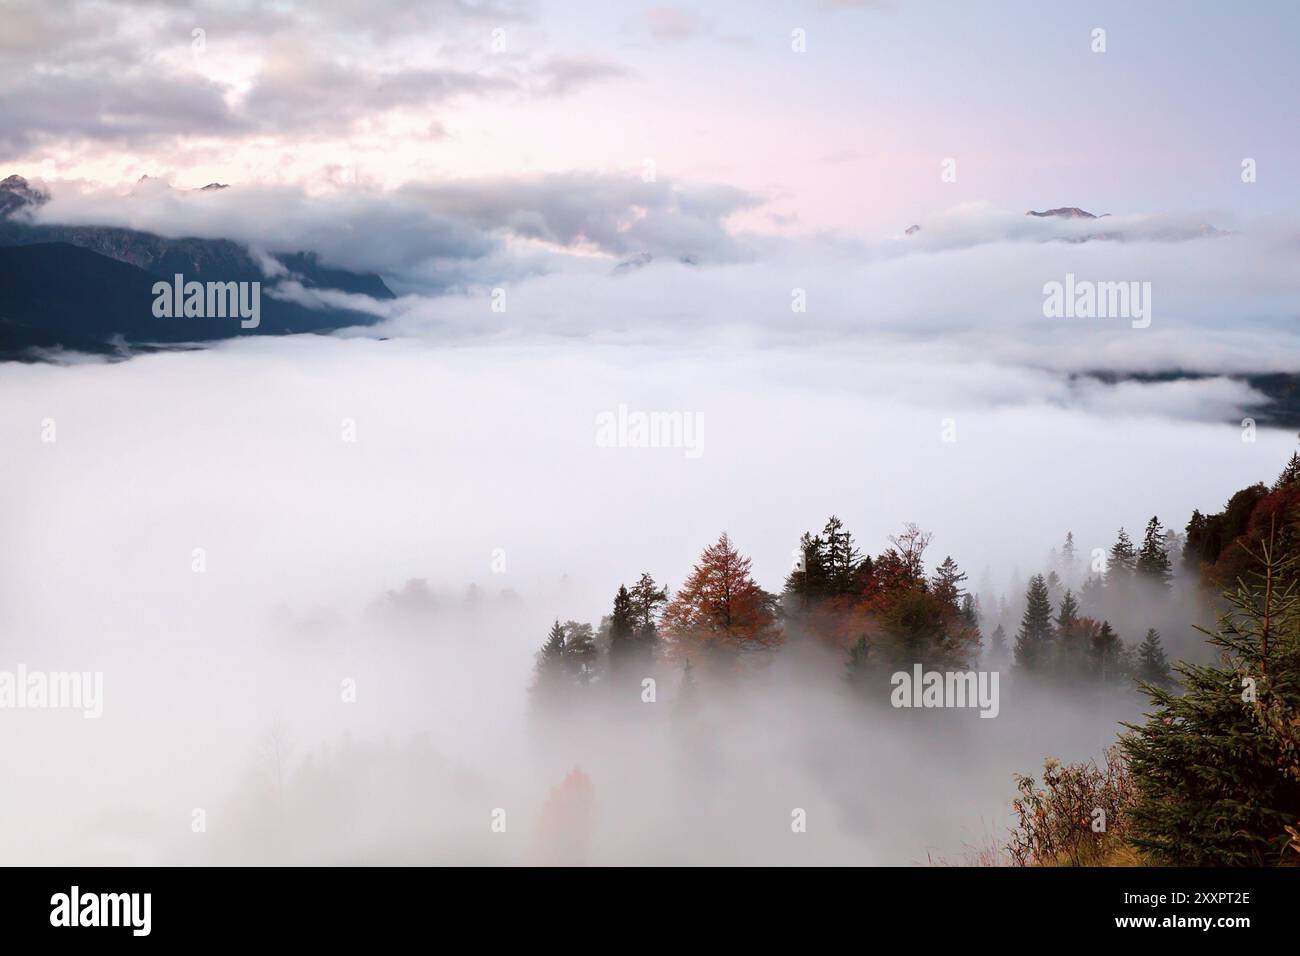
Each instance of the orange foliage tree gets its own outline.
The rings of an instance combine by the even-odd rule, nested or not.
[[[661,625],[679,656],[690,657],[690,648],[737,652],[769,647],[779,642],[781,634],[777,619],[775,598],[756,583],[750,573],[751,559],[739,554],[725,531],[714,545],[707,546],[687,579],[663,613]]]

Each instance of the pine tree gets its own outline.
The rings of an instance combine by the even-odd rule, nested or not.
[[[1142,547],[1136,558],[1136,572],[1144,579],[1164,588],[1169,586],[1171,574],[1169,557],[1164,544],[1164,532],[1158,518],[1154,515],[1147,524]]]
[[[1045,666],[1049,658],[1051,647],[1052,627],[1051,616],[1052,610],[1045,578],[1040,574],[1032,577],[1026,595],[1026,607],[1017,637],[1015,649],[1015,664],[1029,672],[1039,671]]]
[[[1173,683],[1172,672],[1163,649],[1159,634],[1156,629],[1150,627],[1137,653],[1137,679],[1153,686],[1163,688],[1169,687]]]
[[[1137,797],[1128,817],[1135,832],[1131,841],[1162,863],[1186,866],[1275,865],[1289,853],[1300,812],[1300,740],[1300,598],[1291,586],[1279,590],[1277,583],[1289,570],[1276,558],[1271,540],[1251,555],[1255,568],[1224,596],[1230,606],[1209,639],[1221,652],[1219,664],[1203,666],[1181,662],[1174,667],[1182,685],[1181,693],[1150,685],[1145,688],[1155,708],[1143,725],[1127,725],[1132,732],[1121,738],[1133,775]]]

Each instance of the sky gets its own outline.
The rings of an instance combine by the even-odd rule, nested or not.
[[[1300,20],[1294,4],[1100,3],[1081,8],[1023,2],[806,2],[742,4],[454,3],[294,4],[56,3],[8,2],[0,65],[8,92],[0,129],[0,156],[22,175],[123,186],[147,174],[190,188],[212,182],[295,185],[317,192],[360,185],[384,191],[421,183],[574,173],[640,177],[649,170],[671,181],[731,186],[760,200],[735,218],[739,226],[787,236],[832,232],[863,240],[890,234],[961,203],[984,201],[1019,211],[1069,205],[1115,214],[1189,210],[1231,219],[1295,210],[1298,197],[1297,67],[1288,42]],[[1258,164],[1255,184],[1239,180],[1244,157]],[[955,182],[940,179],[945,159],[956,160]],[[1097,28],[1105,30],[1105,52],[1093,52]],[[794,52],[794,31],[803,31],[803,52]]]

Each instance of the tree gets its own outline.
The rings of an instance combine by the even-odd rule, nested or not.
[[[1158,518],[1154,515],[1146,526],[1143,543],[1136,559],[1136,570],[1139,576],[1163,588],[1169,587],[1171,574],[1170,561],[1164,542],[1164,531]]]
[[[1146,685],[1154,710],[1143,725],[1127,725],[1131,732],[1120,739],[1132,767],[1137,795],[1130,815],[1134,828],[1133,842],[1161,863],[1186,866],[1274,865],[1299,844],[1294,836],[1300,816],[1300,767],[1297,729],[1300,725],[1300,602],[1293,585],[1277,587],[1290,570],[1278,560],[1271,540],[1251,552],[1252,570],[1224,595],[1229,607],[1208,640],[1222,652],[1215,665],[1176,664],[1183,692]]]
[[[821,538],[806,532],[801,537],[799,546],[800,556],[799,562],[788,575],[784,587],[784,593],[798,598],[801,609],[806,609],[811,602],[824,596],[828,592],[826,543]]]
[[[960,602],[963,595],[962,583],[967,579],[967,575],[959,570],[958,566],[951,556],[947,556],[936,570],[932,580],[931,587],[933,592],[940,600],[949,605],[955,610],[960,609]]]
[[[840,596],[850,594],[859,582],[858,573],[864,561],[854,543],[851,533],[846,530],[839,518],[833,515],[828,520],[822,532],[822,538],[825,542],[826,576],[827,591],[833,596]]]
[[[1072,532],[1067,532],[1065,540],[1060,553],[1060,561],[1062,573],[1067,583],[1074,583],[1078,565],[1075,541]]]
[[[611,667],[620,669],[635,656],[637,631],[637,623],[630,593],[625,586],[621,585],[614,599],[612,612],[608,620],[609,651]]]
[[[1151,627],[1137,651],[1137,672],[1135,677],[1142,682],[1161,688],[1169,687],[1173,682],[1172,672],[1163,649],[1158,631]]]
[[[549,701],[560,694],[566,681],[566,676],[564,656],[565,628],[556,619],[535,659],[535,678],[532,690]]]
[[[933,535],[923,531],[914,523],[908,523],[901,534],[890,537],[892,552],[898,558],[902,568],[913,580],[922,581],[924,574],[923,555]]]
[[[1133,544],[1125,529],[1121,527],[1118,533],[1116,542],[1110,549],[1106,584],[1112,584],[1112,574],[1116,580],[1132,574],[1136,566],[1137,555]]]
[[[852,687],[860,688],[867,682],[872,670],[872,664],[869,646],[866,637],[860,637],[850,648],[845,666],[846,670],[845,678]]]
[[[1288,486],[1300,480],[1300,452],[1294,452],[1274,485],[1272,490],[1279,490]]]
[[[1029,672],[1039,671],[1045,666],[1049,658],[1052,637],[1051,606],[1046,581],[1040,573],[1031,578],[1026,595],[1026,607],[1017,637],[1015,649],[1015,664]]]
[[[723,533],[716,543],[707,547],[685,582],[664,611],[662,625],[678,645],[697,643],[707,648],[737,652],[769,647],[779,640],[774,598],[757,584],[750,575],[751,561],[736,550],[727,534]]]
[[[1087,636],[1084,628],[1080,627],[1080,607],[1072,591],[1067,589],[1061,601],[1054,624],[1054,667],[1057,672],[1068,678],[1075,676],[1082,670],[1087,657]]]
[[[995,662],[999,662],[1007,660],[1010,654],[1003,625],[999,623],[995,628],[990,638],[989,659]]]
[[[581,684],[587,684],[594,676],[597,657],[597,653],[592,626],[587,623],[581,623],[570,620],[563,625],[564,640],[562,657],[565,671],[572,679]]]
[[[1124,671],[1121,666],[1123,646],[1121,642],[1108,621],[1103,621],[1100,628],[1090,638],[1090,659],[1092,671],[1095,678],[1102,683],[1115,683]]]
[[[659,606],[668,603],[666,588],[658,586],[651,575],[643,572],[638,581],[629,592],[631,618],[634,624],[636,645],[643,660],[652,659],[659,643],[659,637],[656,619]]]

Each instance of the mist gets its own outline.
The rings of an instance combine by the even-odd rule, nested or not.
[[[1293,446],[1290,433],[1261,428],[1251,443],[1233,418],[1246,398],[1227,380],[1073,388],[1053,373],[991,357],[982,364],[914,360],[916,341],[781,345],[723,327],[672,340],[611,341],[550,335],[253,338],[106,364],[5,365],[0,380],[4,548],[0,563],[0,628],[6,636],[2,668],[104,672],[103,717],[58,710],[9,711],[0,729],[14,772],[0,794],[0,811],[27,824],[5,829],[0,854],[13,863],[920,863],[948,861],[1005,836],[1016,772],[1035,772],[1044,757],[1095,758],[1143,704],[1136,693],[1106,702],[1040,693],[1003,675],[1000,715],[900,710],[846,693],[842,659],[821,647],[786,648],[738,681],[701,673],[697,707],[680,707],[681,664],[654,665],[655,702],[643,702],[643,684],[592,686],[559,714],[540,714],[530,691],[534,655],[554,619],[600,622],[617,588],[647,570],[672,590],[718,533],[728,531],[766,590],[779,592],[801,535],[837,513],[872,554],[909,520],[934,533],[927,568],[952,554],[983,601],[983,578],[1012,603],[1070,530],[1083,557],[1110,544],[1121,523],[1135,534],[1152,514],[1179,530],[1193,509],[1217,510],[1235,489],[1272,477]],[[619,408],[699,415],[699,456],[682,447],[601,447],[597,416]],[[1204,610],[1176,595],[1115,622],[1127,644],[1159,625],[1174,655],[1195,653]],[[791,833],[793,811],[806,812],[807,833]]]

